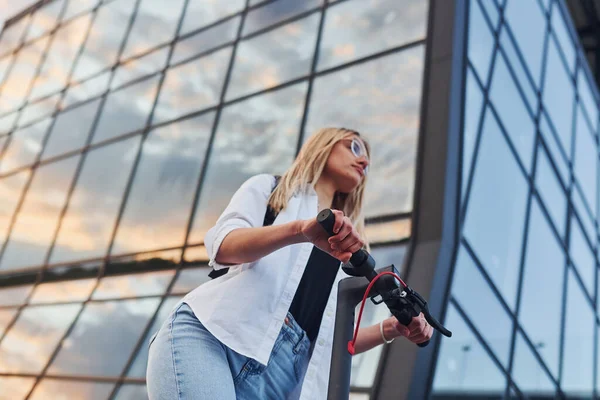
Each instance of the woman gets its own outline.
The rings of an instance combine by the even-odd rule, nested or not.
[[[369,145],[356,131],[340,128],[327,128],[319,131],[306,142],[296,160],[277,185],[274,176],[260,175],[250,178],[237,191],[214,227],[207,232],[204,242],[214,270],[230,267],[227,274],[204,284],[188,294],[175,308],[151,341],[147,377],[147,382],[150,399],[284,399],[288,398],[317,399],[326,398],[331,357],[338,281],[347,276],[339,266],[350,259],[351,254],[364,246],[364,221],[361,210],[369,162]],[[431,338],[432,330],[421,314],[407,328],[391,317],[376,325],[360,329],[355,352],[362,352],[402,335],[416,344]],[[324,208],[334,209],[336,236],[329,238],[316,221],[316,215]],[[278,214],[272,226],[262,226],[267,204]]]

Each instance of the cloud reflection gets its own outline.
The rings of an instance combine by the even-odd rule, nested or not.
[[[48,399],[57,400],[70,400],[74,399],[101,400],[108,398],[115,384],[113,383],[87,382],[83,382],[60,380],[45,378],[37,385],[30,399],[33,400],[44,400]]]

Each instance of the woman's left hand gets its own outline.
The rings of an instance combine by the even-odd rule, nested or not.
[[[433,328],[425,319],[423,313],[418,316],[413,318],[408,326],[402,325],[395,317],[391,317],[383,321],[384,333],[387,340],[400,336],[404,336],[410,341],[416,344],[422,343],[430,339],[433,334]]]

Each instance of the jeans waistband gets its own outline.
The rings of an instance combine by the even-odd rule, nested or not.
[[[287,334],[295,346],[293,350],[297,353],[310,348],[310,341],[306,333],[297,322],[294,318],[292,314],[288,312],[284,320],[282,327],[282,333]]]

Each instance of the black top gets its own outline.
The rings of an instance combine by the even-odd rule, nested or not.
[[[341,262],[327,253],[314,246],[290,308],[290,311],[294,318],[305,331],[311,342],[316,338],[319,330],[323,313],[325,308]]]

